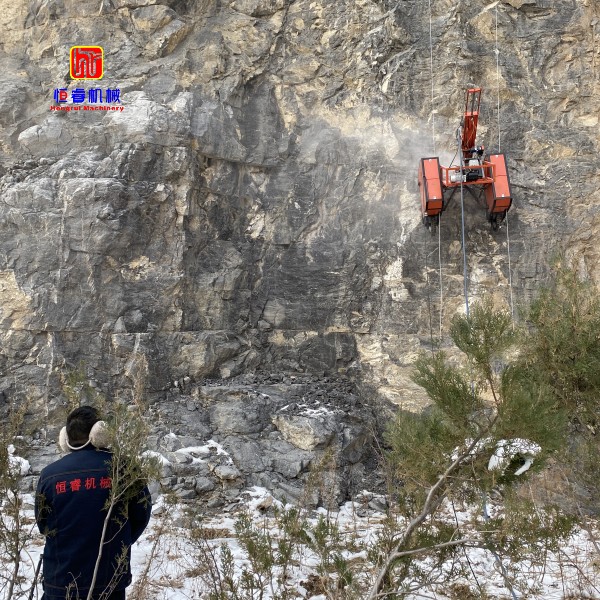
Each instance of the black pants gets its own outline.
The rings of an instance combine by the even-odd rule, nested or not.
[[[116,591],[106,598],[105,600],[126,600],[126,595],[125,590],[120,590],[122,591]],[[48,596],[44,593],[41,599],[42,600],[49,600]],[[85,600],[86,596],[87,595],[83,595],[80,600]]]

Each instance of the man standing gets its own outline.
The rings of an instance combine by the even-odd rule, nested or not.
[[[106,428],[94,407],[82,406],[68,414],[66,426],[61,433],[61,447],[70,453],[43,469],[37,487],[35,514],[39,530],[46,538],[43,556],[43,600],[86,600],[93,582],[93,598],[97,599],[103,594],[103,600],[125,600],[125,589],[131,583],[130,556],[131,545],[139,538],[149,521],[151,508],[150,492],[142,480],[130,482],[128,490],[109,511],[113,479],[112,453],[106,449]]]

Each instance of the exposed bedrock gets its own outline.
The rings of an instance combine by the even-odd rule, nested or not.
[[[599,220],[600,9],[594,0],[431,2],[431,59],[428,3],[355,0],[332,2],[244,0],[216,1],[83,0],[77,3],[16,0],[3,7],[0,18],[0,389],[2,399],[28,398],[35,413],[50,421],[64,402],[64,373],[79,370],[89,385],[112,398],[133,388],[137,377],[143,377],[149,397],[167,410],[182,382],[201,390],[207,378],[227,379],[260,372],[341,377],[355,385],[356,403],[347,407],[347,420],[383,399],[413,410],[423,406],[424,397],[410,380],[411,363],[464,307],[460,204],[456,196],[442,219],[440,242],[421,225],[416,174],[418,158],[438,154],[446,165],[453,155],[466,85],[484,87],[479,140],[489,148],[506,151],[515,200],[506,228],[491,232],[483,209],[469,194],[465,198],[469,297],[491,294],[500,305],[525,304],[546,276],[549,259],[560,249],[576,259],[581,270],[600,282],[598,234]],[[256,454],[284,473],[297,475],[305,470],[305,454],[343,438],[339,421],[261,409],[261,404],[242,398],[217,401],[209,413],[211,434],[256,436],[270,427],[280,437],[243,442],[232,455],[238,470],[261,473]],[[120,89],[120,111],[55,110],[54,89]],[[106,72],[100,83],[69,79],[69,48],[76,43],[103,46]],[[295,445],[289,461],[280,458],[285,444]],[[251,429],[228,432],[232,419]]]

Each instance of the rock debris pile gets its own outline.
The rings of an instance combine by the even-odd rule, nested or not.
[[[376,460],[372,439],[376,428],[376,414],[360,401],[354,383],[340,378],[278,373],[239,376],[231,379],[208,380],[199,385],[182,384],[171,389],[167,399],[151,406],[152,433],[148,441],[148,454],[158,458],[161,465],[161,479],[151,485],[154,493],[173,492],[182,501],[200,498],[207,509],[234,506],[243,490],[256,485],[265,488],[276,498],[303,502],[309,505],[335,506],[365,489],[375,489],[382,483],[375,472]],[[35,484],[36,476],[44,465],[58,457],[55,443],[39,440],[35,441],[35,459],[32,463],[33,474],[25,479],[24,485],[30,490]]]

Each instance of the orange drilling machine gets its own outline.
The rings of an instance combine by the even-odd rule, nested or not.
[[[438,157],[422,158],[419,165],[418,176],[418,183],[420,190],[422,218],[424,224],[430,229],[438,227],[440,215],[446,208],[458,188],[468,190],[478,202],[485,202],[487,210],[487,218],[495,232],[512,204],[512,198],[508,173],[504,153],[491,154],[486,157],[484,147],[476,145],[476,137],[482,88],[471,88],[466,91],[465,109],[462,125],[457,132],[457,140],[461,147],[456,152],[460,159],[460,165],[446,167],[440,166]]]

